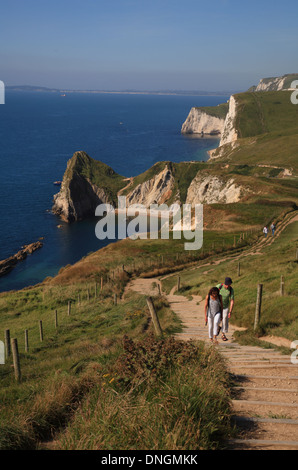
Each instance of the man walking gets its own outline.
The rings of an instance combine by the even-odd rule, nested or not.
[[[228,333],[229,322],[234,306],[234,290],[231,285],[233,280],[229,277],[226,277],[224,284],[219,284],[216,286],[220,291],[220,295],[222,296],[223,306],[222,330],[222,337],[223,341],[227,341],[226,333]]]

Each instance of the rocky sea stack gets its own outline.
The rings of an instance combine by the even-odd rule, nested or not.
[[[90,217],[94,216],[95,209],[99,204],[106,203],[115,204],[117,193],[125,184],[122,177],[116,173],[113,169],[101,162],[97,162],[91,158],[83,151],[77,151],[68,162],[61,186],[60,192],[54,196],[54,204],[52,208],[53,213],[61,217],[64,221],[69,222],[81,220]]]

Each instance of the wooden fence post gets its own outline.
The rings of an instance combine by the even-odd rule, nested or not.
[[[28,333],[28,329],[26,329],[25,332],[25,352],[29,352],[29,344]]]
[[[11,330],[7,329],[5,331],[5,348],[6,358],[8,358],[11,354],[11,346],[10,335],[10,331]]]
[[[114,294],[114,305],[117,306],[117,294]]]
[[[263,284],[258,284],[257,295],[256,307],[255,316],[254,330],[256,330],[258,327],[260,319],[261,314],[262,296],[263,288]]]
[[[283,296],[285,295],[285,287],[284,276],[281,276],[280,292],[280,295]]]
[[[21,373],[19,356],[17,339],[15,338],[14,337],[11,341],[12,351],[13,358],[13,362],[15,374],[15,378],[17,382],[20,382],[21,380]]]
[[[241,275],[240,261],[239,263],[238,261],[238,277],[242,276]]]
[[[179,292],[181,285],[181,280],[180,276],[178,276],[177,283],[177,289]]]
[[[155,329],[157,335],[162,335],[162,332],[158,317],[154,306],[153,301],[151,297],[149,297],[145,300],[147,300],[147,304],[152,318]]]
[[[39,323],[40,341],[42,342],[43,340],[43,331],[42,320],[40,320]]]
[[[71,301],[68,301],[68,316],[70,316],[71,312]]]

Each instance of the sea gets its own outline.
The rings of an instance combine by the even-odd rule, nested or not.
[[[0,107],[0,260],[5,259],[19,251],[23,245],[43,239],[43,247],[18,264],[9,274],[0,278],[0,292],[19,289],[38,283],[47,277],[56,275],[61,267],[74,263],[89,253],[97,250],[111,242],[98,240],[95,235],[96,220],[92,219],[70,224],[65,223],[51,213],[53,195],[59,191],[59,186],[54,185],[54,181],[61,181],[68,161],[75,151],[83,150],[91,157],[107,164],[124,177],[137,176],[157,162],[168,160],[175,162],[190,161],[204,161],[208,159],[207,151],[218,146],[218,139],[181,134],[182,125],[192,106],[214,106],[228,100],[230,96],[196,96],[167,94],[161,95],[144,94],[82,93],[55,93],[7,91],[5,104]]]

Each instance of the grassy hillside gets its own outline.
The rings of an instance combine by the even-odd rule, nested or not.
[[[214,157],[219,157],[219,161],[236,164],[255,166],[259,168],[263,165],[268,165],[274,170],[270,176],[276,176],[284,170],[289,169],[291,174],[298,175],[298,161],[297,157],[298,141],[298,107],[291,103],[291,92],[285,91],[274,92],[242,93],[235,96],[237,103],[237,115],[235,123],[239,138],[235,143],[226,145],[222,147],[215,152]],[[292,176],[287,172],[287,176]]]
[[[254,136],[261,134],[279,131],[286,131],[298,128],[298,107],[291,103],[291,92],[285,91],[273,92],[243,93],[235,95],[237,106],[237,111],[236,128],[240,138],[244,138]]]
[[[21,383],[15,382],[11,357],[0,368],[1,389],[0,394],[0,449],[32,449],[48,447],[62,449],[119,449],[123,450],[142,449],[170,450],[181,449],[216,449],[230,430],[230,400],[228,375],[223,361],[216,352],[205,349],[202,344],[186,344],[170,339],[168,335],[180,330],[180,323],[168,307],[166,300],[159,296],[153,298],[163,332],[163,338],[155,338],[145,297],[131,293],[119,302],[119,296],[130,276],[120,268],[110,279],[105,276],[103,290],[95,292],[94,278],[85,266],[87,258],[80,263],[81,270],[64,269],[55,281],[16,292],[0,294],[0,316],[1,330],[9,329],[12,338],[18,339],[22,377]],[[115,256],[98,252],[97,259],[107,269],[109,255],[115,260]],[[26,328],[29,334],[29,351],[25,351],[24,334]],[[40,340],[38,324],[41,319],[43,323],[44,339]],[[118,305],[113,305],[114,292],[118,292]],[[54,326],[55,309],[58,313],[58,327]],[[56,443],[49,444],[54,434]],[[117,249],[120,258],[123,246]],[[72,302],[69,316],[68,301]],[[90,255],[93,263],[96,255]]]

